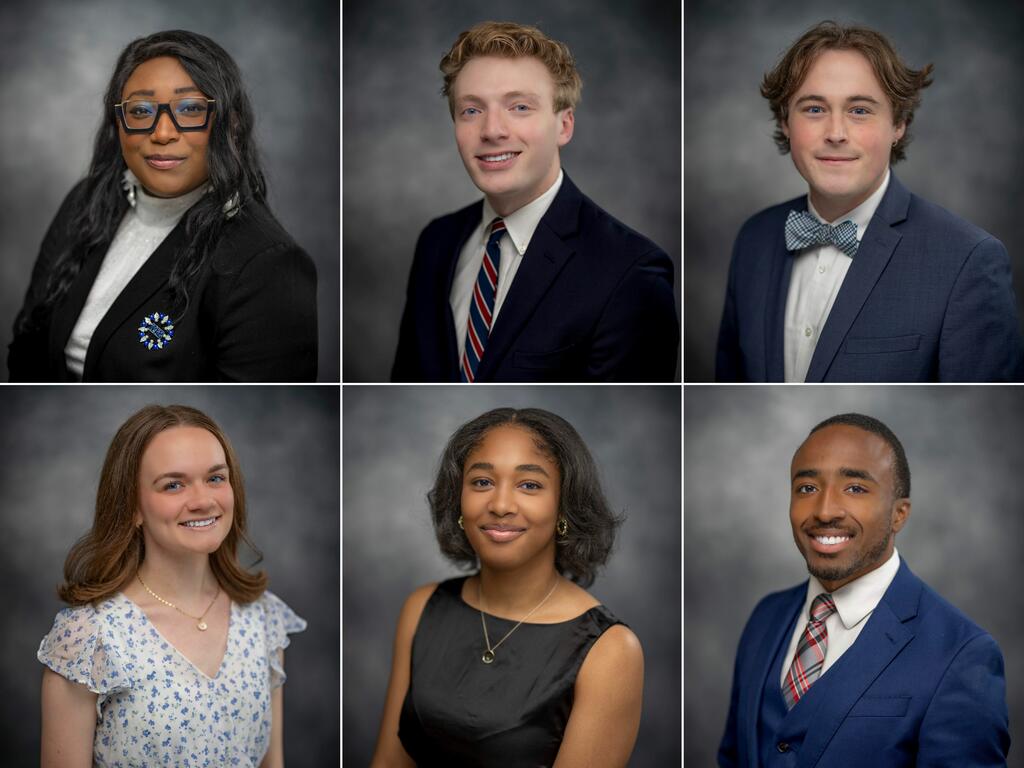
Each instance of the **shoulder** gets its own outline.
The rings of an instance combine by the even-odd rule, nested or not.
[[[587,653],[577,679],[577,684],[583,689],[618,688],[622,686],[641,683],[643,678],[644,658],[641,643],[635,633],[624,624],[617,624],[610,627],[600,635]]]
[[[781,233],[790,210],[807,210],[806,194],[766,208],[751,216],[743,223],[738,232],[736,239],[737,248],[751,238],[761,239],[767,234]]]
[[[980,637],[991,637],[988,632],[978,625],[958,608],[949,602],[923,581],[919,580],[921,585],[921,595],[918,610],[919,620],[927,635],[933,639],[942,643],[954,650]],[[992,640],[994,646],[996,641]]]
[[[979,246],[1005,252],[1003,244],[990,233],[946,209],[910,192],[905,228],[910,231],[926,234],[932,253],[945,253],[968,254]]]
[[[479,219],[482,214],[482,200],[478,200],[456,211],[444,215],[431,220],[421,232],[419,239],[422,245],[434,241],[443,240],[464,229],[468,223]]]
[[[396,635],[401,643],[405,645],[410,645],[426,606],[441,584],[434,582],[418,587],[405,600],[400,612],[396,631]],[[451,582],[443,582],[445,586]]]
[[[573,186],[570,192],[579,199],[579,233],[582,240],[588,244],[587,255],[602,254],[625,263],[631,263],[644,256],[668,259],[667,255],[663,249],[649,238],[623,223]]]
[[[265,261],[271,262],[274,270],[292,267],[315,277],[315,267],[311,259],[276,219],[264,202],[253,200],[248,203],[225,223],[212,258],[212,269],[219,274],[233,274],[241,271],[254,263]]]

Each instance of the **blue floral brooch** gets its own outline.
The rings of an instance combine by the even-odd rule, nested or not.
[[[166,314],[155,312],[150,315],[145,316],[138,328],[140,342],[150,350],[157,349],[162,349],[172,341],[174,334],[174,325],[172,319]]]

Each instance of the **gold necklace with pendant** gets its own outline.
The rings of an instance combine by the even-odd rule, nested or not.
[[[208,626],[204,619],[207,614],[219,596],[220,592],[219,583],[215,596],[204,612],[199,616],[194,616],[184,611],[174,604],[161,597],[151,590],[142,579],[141,574],[137,572],[137,578],[148,593],[160,602],[197,622],[196,626],[199,631],[207,631]]]
[[[558,585],[559,581],[557,573],[555,583],[547,595],[492,647],[490,643],[486,623],[484,617],[482,595],[479,576],[478,579],[478,601],[481,606],[480,614],[483,631],[485,638],[486,649],[482,655],[481,660],[486,664],[491,664],[495,658],[495,652],[498,647],[535,612],[551,597]]]

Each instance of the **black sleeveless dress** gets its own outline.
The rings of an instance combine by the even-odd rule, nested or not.
[[[591,646],[609,627],[622,623],[603,606],[597,606],[571,620],[554,624],[523,624],[497,649],[493,663],[485,664],[481,658],[486,649],[479,612],[461,599],[464,577],[442,582],[427,602],[413,638],[410,683],[400,716],[399,737],[406,751],[419,766],[550,766],[555,761],[572,706],[576,676]],[[492,644],[501,639],[516,623],[487,614],[487,628]]]

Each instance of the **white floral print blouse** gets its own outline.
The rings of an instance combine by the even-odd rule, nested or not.
[[[268,590],[248,606],[231,602],[227,647],[217,675],[212,679],[199,670],[158,633],[139,607],[120,592],[96,606],[70,607],[58,612],[52,629],[43,639],[36,657],[53,671],[97,693],[97,717],[93,759],[95,767],[116,768],[258,766],[269,747],[271,724],[270,692],[286,680],[277,652],[289,646],[288,634],[303,631],[307,623]]]

